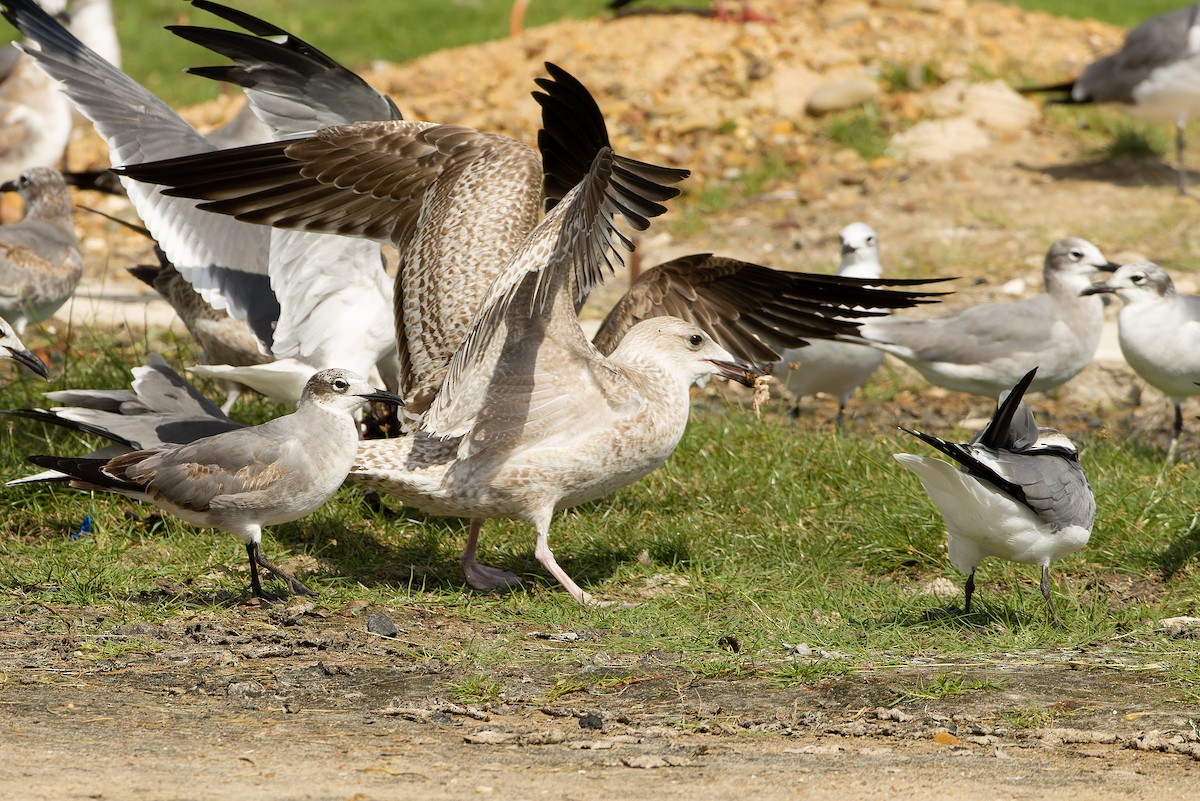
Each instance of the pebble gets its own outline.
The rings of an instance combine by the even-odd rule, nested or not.
[[[393,618],[385,612],[375,612],[368,615],[367,628],[367,632],[386,637],[396,637],[399,633],[398,628]]]
[[[879,85],[872,79],[866,76],[860,75],[834,81],[821,85],[810,95],[806,105],[807,114],[817,116],[860,106],[879,95]]]

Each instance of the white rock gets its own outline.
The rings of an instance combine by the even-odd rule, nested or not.
[[[879,87],[874,80],[864,75],[857,75],[831,81],[820,86],[810,95],[806,107],[807,112],[811,115],[819,115],[860,106],[878,95]]]
[[[991,143],[990,137],[975,121],[965,117],[956,117],[951,119],[922,121],[912,128],[893,137],[890,149],[894,154],[911,162],[935,163],[944,162],[987,148]]]

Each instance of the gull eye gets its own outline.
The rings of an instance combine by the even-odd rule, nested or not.
[[[1138,274],[1133,274],[1130,278],[1131,282],[1136,285],[1144,283],[1146,279],[1146,274],[1136,273]]]
[[[693,347],[699,347],[703,343],[703,339],[702,335],[698,334],[692,334],[688,339],[689,344]]]
[[[331,383],[336,392],[344,392],[348,390],[349,386],[349,382],[343,378],[337,378]]]
[[[869,236],[866,240],[866,244],[870,246],[874,246],[875,244],[875,237],[871,236]]]
[[[1085,257],[1082,251],[1078,249],[1074,249],[1070,251],[1069,256],[1071,260],[1077,262],[1081,261]]]

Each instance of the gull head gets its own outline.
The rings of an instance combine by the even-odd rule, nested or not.
[[[1113,272],[1120,266],[1109,261],[1096,246],[1086,240],[1070,237],[1055,242],[1047,252],[1044,265],[1044,279],[1049,290],[1054,284],[1077,286],[1077,291],[1087,287],[1091,277],[1096,271]]]
[[[367,402],[374,401],[403,406],[404,402],[399,396],[387,391],[376,389],[361,376],[352,371],[338,368],[330,368],[315,373],[307,382],[302,392],[300,405],[311,404],[331,410],[353,412]]]
[[[854,277],[867,278],[881,278],[882,271],[879,261],[877,234],[872,227],[862,222],[855,222],[848,225],[840,231],[841,251],[840,274],[847,274],[847,269],[856,268],[852,274]]]
[[[11,326],[6,320],[0,319],[0,360],[5,359],[12,360],[25,367],[43,378],[48,378],[48,368],[41,359],[25,347]]]
[[[40,216],[46,212],[70,214],[70,196],[61,173],[50,167],[33,167],[23,171],[17,179],[0,184],[0,192],[16,192],[21,196],[26,206],[26,216]]]
[[[677,376],[684,385],[689,385],[715,374],[752,387],[756,379],[762,375],[762,371],[734,356],[715,342],[709,335],[696,325],[674,317],[662,316],[642,321],[630,329],[610,358],[616,361],[649,362]]]
[[[1175,293],[1172,280],[1162,268],[1152,262],[1140,261],[1121,266],[1108,280],[1090,285],[1082,290],[1081,294],[1086,295],[1109,293],[1115,294],[1124,302],[1129,304],[1160,299]]]

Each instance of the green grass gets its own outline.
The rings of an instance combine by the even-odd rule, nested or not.
[[[313,517],[267,531],[264,550],[320,590],[317,607],[333,611],[360,599],[381,607],[417,604],[505,636],[443,651],[431,643],[425,656],[462,671],[448,689],[457,700],[484,701],[503,691],[487,669],[528,659],[563,672],[557,695],[622,688],[664,664],[702,678],[760,677],[781,685],[812,684],[846,674],[929,659],[980,665],[1003,654],[1051,654],[1118,644],[1112,667],[1153,666],[1156,678],[1185,696],[1200,661],[1200,642],[1167,639],[1155,627],[1162,617],[1197,613],[1200,606],[1199,538],[1193,505],[1197,467],[1189,462],[1164,470],[1161,453],[1130,447],[1102,431],[1078,437],[1100,509],[1092,541],[1085,550],[1053,566],[1054,593],[1065,627],[1052,626],[1039,592],[1037,568],[986,559],[977,576],[976,608],[970,616],[922,589],[937,577],[963,582],[945,560],[942,522],[915,479],[894,464],[893,452],[925,450],[881,420],[876,433],[838,438],[809,418],[799,427],[720,406],[697,412],[679,449],[663,468],[610,498],[556,516],[550,538],[562,565],[591,593],[637,607],[580,609],[550,580],[533,557],[533,533],[525,524],[491,520],[483,532],[481,560],[517,571],[529,588],[503,595],[464,591],[454,558],[463,541],[463,524],[395,508],[372,512],[355,488],[346,488]],[[197,530],[171,518],[146,523],[149,508],[124,499],[43,486],[5,489],[8,523],[0,534],[0,615],[36,606],[70,619],[77,608],[106,609],[99,635],[125,620],[159,622],[193,609],[239,620],[247,587],[243,550],[227,533]],[[148,346],[184,347],[170,341],[126,343],[78,342],[76,347],[99,358],[76,358],[49,386],[20,375],[0,391],[0,407],[32,405],[42,389],[99,383],[121,387],[127,380],[122,364],[135,364]],[[24,454],[80,451],[87,446],[78,436],[7,418],[9,442],[0,459],[6,477],[25,473]],[[897,689],[904,697],[925,698],[996,689],[987,679],[946,675]],[[569,649],[527,650],[529,632],[596,631]],[[1114,597],[1109,586],[1123,576],[1137,577],[1153,588],[1130,601]],[[807,643],[817,657],[790,656],[784,643]],[[95,533],[71,540],[86,513],[95,520]],[[251,404],[249,420],[284,411]],[[113,642],[100,649],[138,648]]]

